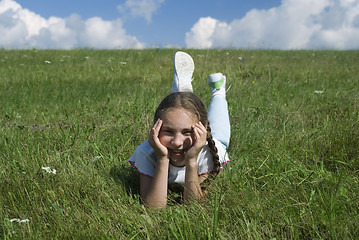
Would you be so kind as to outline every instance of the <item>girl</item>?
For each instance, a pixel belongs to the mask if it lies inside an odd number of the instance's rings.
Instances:
[[[169,183],[177,183],[183,186],[183,197],[186,203],[191,199],[200,200],[206,196],[201,187],[201,183],[208,178],[209,174],[215,176],[219,173],[223,165],[229,161],[226,151],[229,145],[230,133],[230,125],[228,113],[228,106],[225,98],[226,93],[225,88],[226,78],[220,73],[210,74],[208,82],[212,92],[211,102],[209,106],[208,115],[204,104],[193,92],[191,83],[194,66],[191,56],[183,52],[177,52],[174,57],[172,93],[163,99],[155,112],[154,123],[147,140],[137,147],[129,161],[140,172],[140,195],[144,204],[151,208],[164,208],[167,204],[167,194]]]

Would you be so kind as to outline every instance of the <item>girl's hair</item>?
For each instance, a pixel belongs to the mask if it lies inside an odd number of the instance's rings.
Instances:
[[[191,92],[177,92],[169,95],[164,98],[157,108],[154,118],[154,122],[163,115],[163,113],[172,108],[182,108],[188,111],[194,115],[205,126],[207,126],[207,139],[208,145],[213,157],[213,164],[214,162],[213,168],[212,175],[217,176],[220,171],[220,165],[217,147],[216,147],[211,133],[211,129],[209,123],[207,115],[207,111],[202,101],[198,96]]]

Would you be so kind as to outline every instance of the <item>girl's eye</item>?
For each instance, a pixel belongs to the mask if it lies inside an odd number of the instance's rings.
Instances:
[[[162,132],[168,135],[173,133],[171,132],[173,131],[168,130],[163,130]]]
[[[192,131],[185,131],[183,134],[186,136],[192,136],[190,135],[194,132]]]

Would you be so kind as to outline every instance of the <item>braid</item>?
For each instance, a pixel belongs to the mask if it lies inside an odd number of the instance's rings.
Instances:
[[[213,167],[212,176],[215,177],[219,174],[220,170],[220,163],[219,159],[218,150],[216,146],[211,133],[211,129],[208,122],[207,129],[207,139],[209,148],[211,153],[213,157]]]

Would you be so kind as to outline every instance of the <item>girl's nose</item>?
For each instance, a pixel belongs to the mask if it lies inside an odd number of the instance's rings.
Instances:
[[[176,134],[172,140],[172,145],[177,148],[181,147],[182,146],[184,141],[184,137],[179,134]]]

